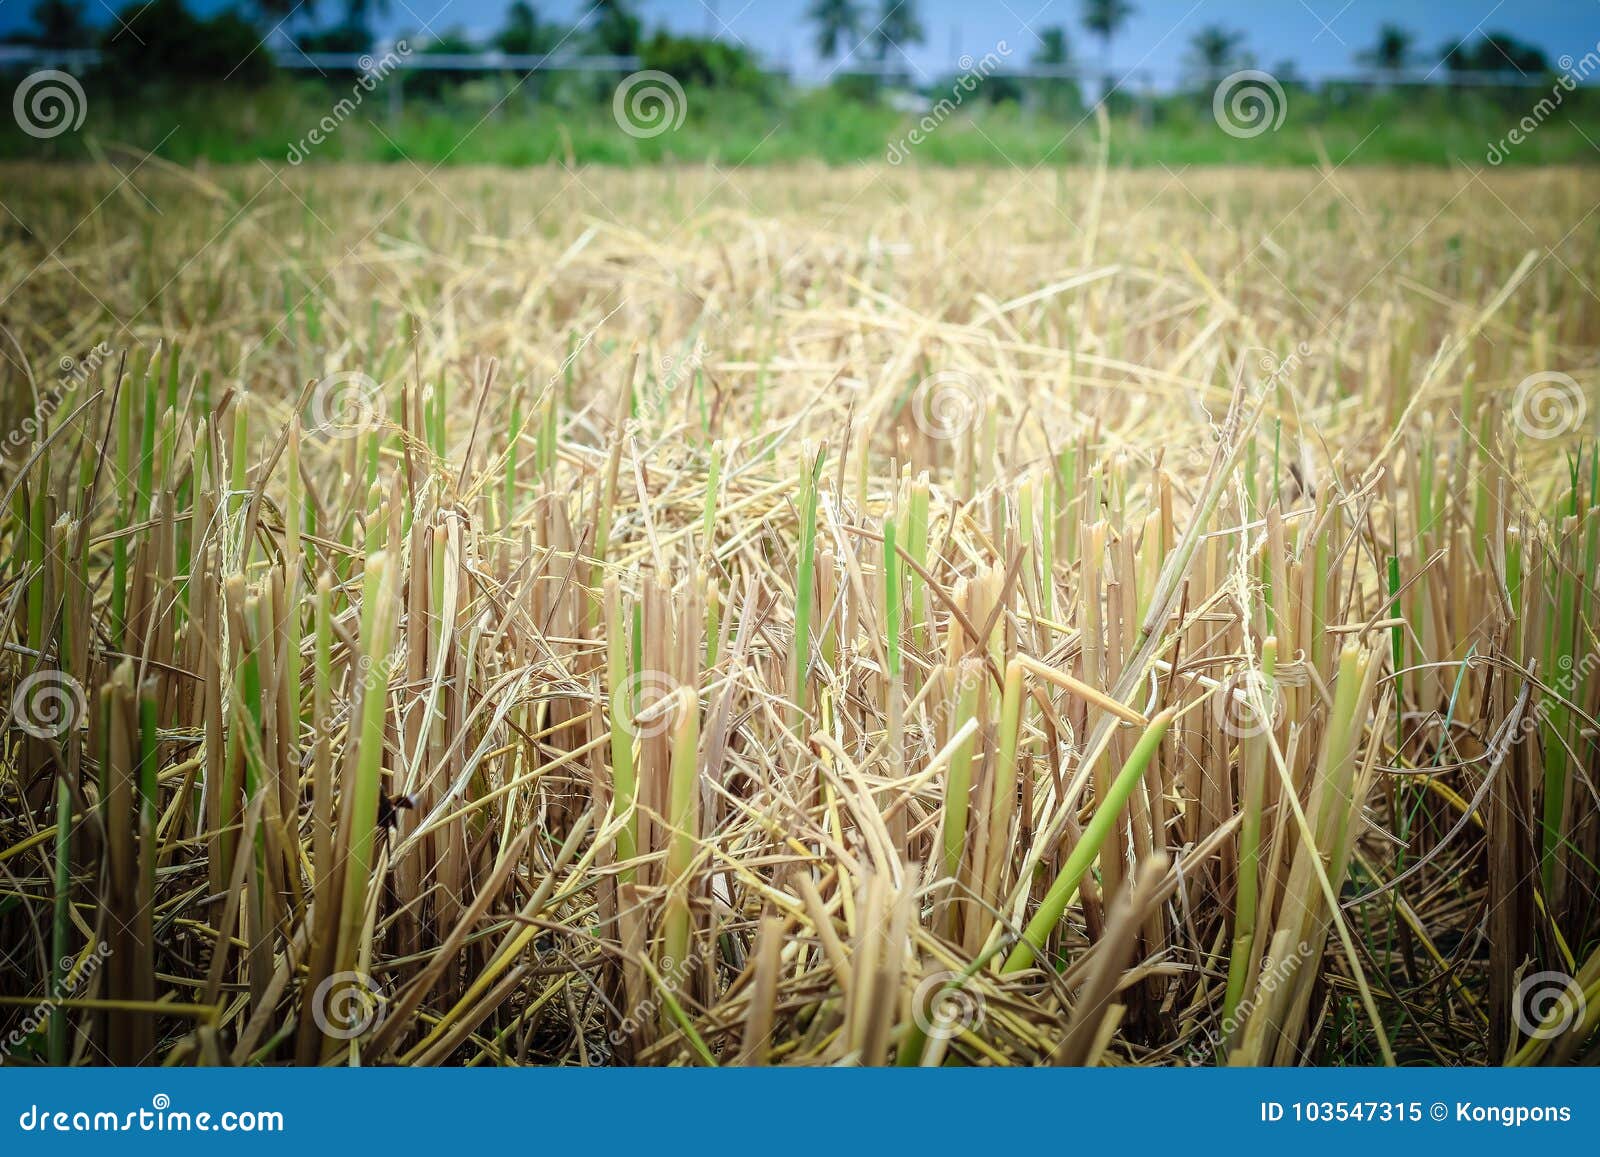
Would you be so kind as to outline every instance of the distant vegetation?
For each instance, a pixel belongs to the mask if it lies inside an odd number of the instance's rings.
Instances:
[[[405,68],[368,87],[360,111],[306,156],[327,160],[524,164],[559,160],[623,164],[667,159],[727,163],[899,161],[889,144],[913,133],[919,143],[902,154],[922,164],[1068,164],[1093,157],[1098,147],[1095,104],[1109,111],[1113,163],[1535,163],[1593,159],[1600,98],[1557,75],[1542,49],[1493,31],[1425,53],[1409,29],[1386,23],[1357,58],[1369,81],[1306,83],[1291,60],[1259,63],[1243,31],[1209,24],[1190,38],[1180,91],[1153,92],[1139,76],[1120,76],[1108,63],[1135,7],[1126,0],[1083,0],[1078,27],[1047,26],[1030,45],[1006,45],[997,69],[915,77],[904,50],[927,38],[914,1],[815,0],[802,10],[812,43],[830,70],[821,84],[798,84],[735,41],[648,28],[631,0],[599,0],[575,26],[550,20],[526,0],[516,0],[493,35],[475,38],[458,28],[398,37],[409,55],[603,56],[636,58],[639,69],[665,73],[683,90],[670,133],[619,134],[612,100],[627,72],[530,71],[513,60],[501,71]],[[280,0],[262,0],[202,18],[178,0],[133,0],[112,20],[92,22],[84,0],[38,0],[28,28],[10,40],[50,50],[99,49],[99,63],[74,68],[92,112],[81,132],[39,139],[8,120],[0,124],[0,156],[72,158],[114,145],[153,151],[178,161],[277,161],[363,79],[356,70],[285,70],[279,62],[297,52],[381,56],[398,42],[373,35],[384,0],[352,0],[334,15]],[[1238,132],[1219,122],[1212,99],[1225,79],[1258,67],[1272,78],[1232,95],[1246,106],[1257,97],[1279,116],[1261,131]],[[1560,91],[1559,107],[1516,147],[1490,152],[1543,99]],[[1401,82],[1414,69],[1435,69],[1442,82],[1423,86]]]

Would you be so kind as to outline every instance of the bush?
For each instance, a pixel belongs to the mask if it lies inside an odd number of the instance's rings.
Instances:
[[[860,103],[875,104],[879,101],[883,86],[879,77],[874,74],[851,73],[839,72],[833,78],[829,86],[830,91],[847,101]]]
[[[639,48],[643,68],[664,72],[674,77],[680,84],[761,93],[767,93],[769,81],[747,49],[713,39],[675,36],[661,30]]]

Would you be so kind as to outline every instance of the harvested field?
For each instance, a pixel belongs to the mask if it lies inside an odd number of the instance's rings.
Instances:
[[[1595,172],[762,169],[182,169],[151,159],[102,166],[0,167],[0,322],[5,328],[0,527],[0,1038],[7,1063],[456,1065],[1592,1064],[1600,1015],[1600,458],[1600,223]]]

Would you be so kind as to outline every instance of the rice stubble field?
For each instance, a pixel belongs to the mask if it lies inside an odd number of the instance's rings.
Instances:
[[[182,168],[151,158],[135,164],[0,167],[0,320],[6,335],[0,527],[0,1043],[6,1064],[1143,1065],[1593,1063],[1600,1015],[1600,526],[1598,185],[1591,170],[1066,170]]]

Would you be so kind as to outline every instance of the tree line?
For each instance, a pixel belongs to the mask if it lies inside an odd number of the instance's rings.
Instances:
[[[232,83],[260,83],[277,69],[273,53],[260,50],[264,37],[281,36],[303,53],[366,53],[375,46],[374,25],[390,15],[389,0],[346,0],[338,10],[320,19],[316,0],[256,0],[206,16],[195,15],[182,0],[134,0],[99,26],[88,17],[90,0],[36,0],[28,27],[9,40],[55,50],[98,48],[105,76],[125,81],[226,79]],[[498,31],[479,41],[456,28],[431,36],[417,50],[437,54],[465,54],[494,50],[510,55],[585,54],[639,57],[645,66],[668,72],[682,84],[765,91],[773,79],[748,49],[713,36],[699,37],[647,30],[634,0],[596,0],[575,25],[547,20],[529,0],[513,0]],[[927,39],[916,0],[812,0],[805,10],[816,50],[841,88],[871,98],[887,86],[910,87],[914,70],[906,53]],[[1424,51],[1411,30],[1387,22],[1356,62],[1385,75],[1438,66],[1448,76],[1514,73],[1533,78],[1550,71],[1544,51],[1505,32],[1491,32]],[[1026,63],[1041,69],[1100,73],[1102,96],[1118,87],[1110,61],[1112,48],[1138,10],[1132,0],[1081,0],[1078,29],[1057,24],[1040,29]],[[1192,35],[1183,62],[1186,82],[1203,88],[1240,69],[1264,67],[1283,85],[1305,84],[1291,59],[1259,64],[1243,31],[1212,23]],[[1021,87],[1001,76],[986,81],[990,100],[1021,97]],[[1092,59],[1080,60],[1074,38],[1080,33],[1097,44]],[[853,66],[871,63],[866,77]]]

